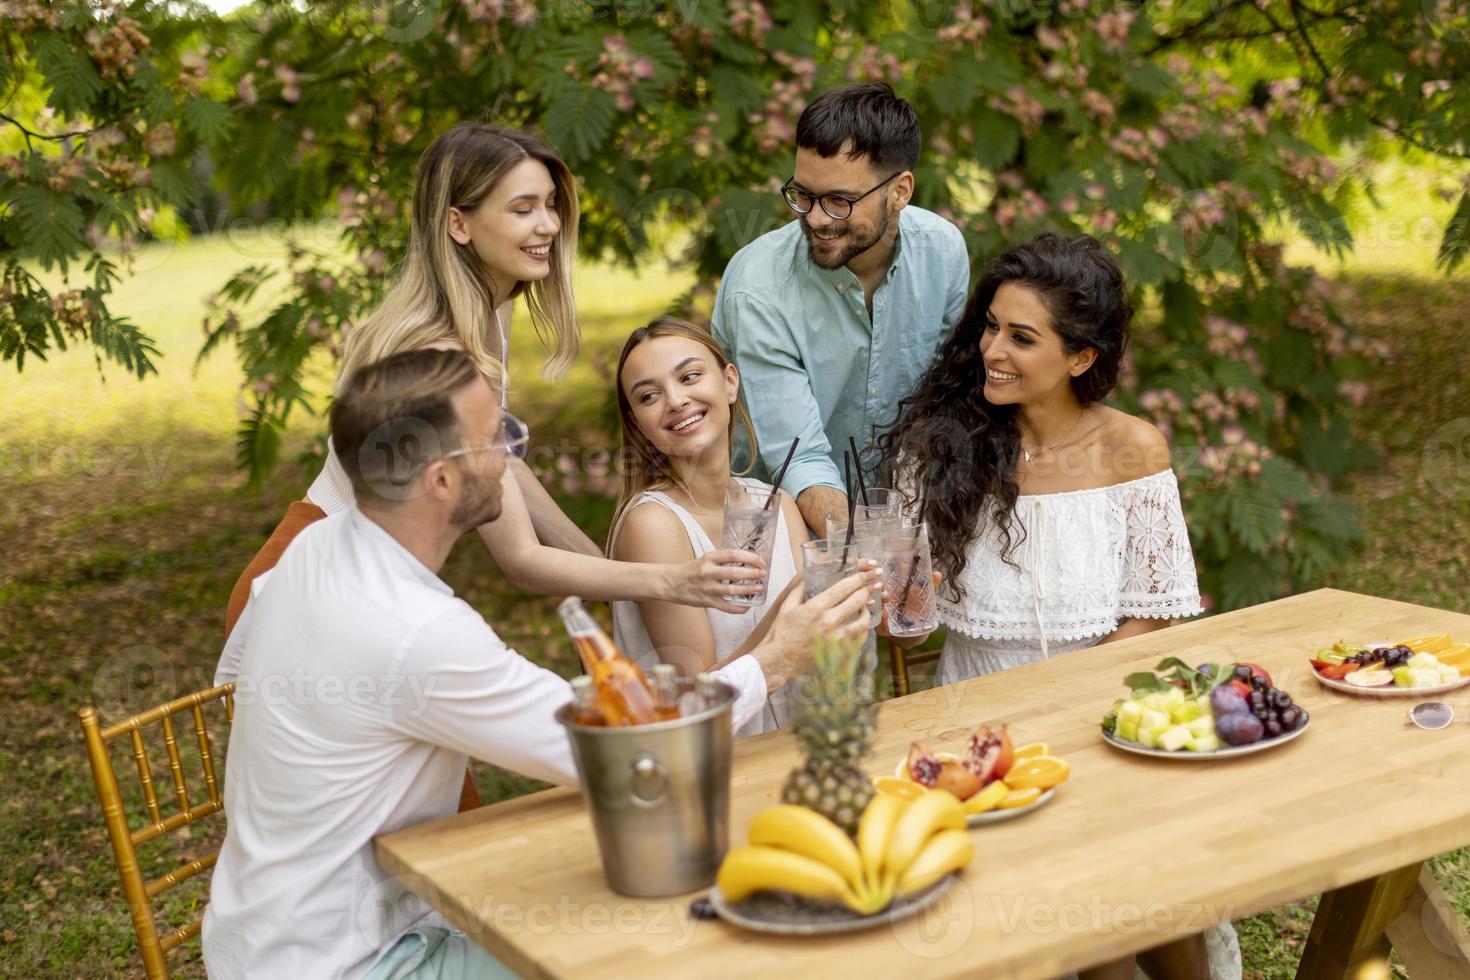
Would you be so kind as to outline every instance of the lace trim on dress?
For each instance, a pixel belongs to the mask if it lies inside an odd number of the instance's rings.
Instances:
[[[1013,518],[1012,539],[1024,541],[1012,556],[1019,568],[1000,560],[999,536],[989,527],[972,542],[961,582],[966,592],[963,601],[940,598],[941,619],[948,627],[973,638],[998,641],[1043,640],[1061,643],[1105,635],[1115,629],[1120,618],[1182,618],[1202,612],[1194,563],[1174,472],[1167,471],[1105,488],[1019,497]]]

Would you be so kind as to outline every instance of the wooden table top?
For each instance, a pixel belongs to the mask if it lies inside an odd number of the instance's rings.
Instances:
[[[378,863],[523,976],[591,978],[801,975],[1045,978],[1144,949],[1180,934],[1360,881],[1470,843],[1470,724],[1431,733],[1407,727],[1408,699],[1357,699],[1318,686],[1305,659],[1336,640],[1384,640],[1445,631],[1470,640],[1470,616],[1334,590],[1320,590],[883,703],[868,771],[889,773],[912,739],[951,749],[978,723],[1008,722],[1017,744],[1044,740],[1071,763],[1072,774],[1051,803],[1020,819],[972,831],[976,859],[932,910],[901,923],[834,937],[774,937],[688,917],[689,899],[629,899],[611,892],[603,877],[589,817],[577,790],[555,789],[384,835],[375,842]],[[1172,654],[1190,662],[1257,662],[1312,715],[1309,729],[1296,741],[1247,757],[1213,762],[1158,760],[1126,754],[1103,743],[1098,722],[1124,689],[1122,677]],[[741,846],[751,816],[778,801],[780,785],[801,757],[795,738],[781,731],[735,743],[730,846]],[[1469,688],[1450,697],[1459,718],[1470,718]]]

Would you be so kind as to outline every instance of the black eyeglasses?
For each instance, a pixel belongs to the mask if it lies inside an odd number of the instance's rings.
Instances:
[[[898,171],[865,192],[855,197],[836,193],[831,193],[815,196],[794,183],[794,176],[781,187],[781,192],[788,206],[797,213],[804,215],[810,213],[814,205],[819,205],[825,214],[834,219],[840,220],[849,217],[855,204],[890,182],[905,171]]]

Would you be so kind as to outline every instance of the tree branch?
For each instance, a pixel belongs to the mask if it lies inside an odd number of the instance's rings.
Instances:
[[[32,139],[60,142],[72,139],[81,139],[95,132],[96,128],[69,133],[57,134],[49,134],[33,131],[17,119],[5,113],[0,113],[0,120],[14,126],[20,130],[25,138],[28,150],[33,149]]]

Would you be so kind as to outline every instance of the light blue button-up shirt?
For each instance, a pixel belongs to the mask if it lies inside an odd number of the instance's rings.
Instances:
[[[765,480],[779,468],[795,436],[801,440],[782,485],[793,496],[816,484],[843,489],[842,457],[850,436],[856,439],[870,483],[878,462],[873,439],[895,421],[899,400],[911,393],[963,312],[968,293],[969,263],[963,236],[954,225],[926,210],[909,205],[900,212],[896,252],[887,274],[874,293],[870,317],[862,283],[848,267],[826,270],[812,263],[807,241],[798,220],[765,235],[740,250],[730,261],[719,288],[712,317],[713,331],[741,372],[743,393],[754,424],[759,455],[752,472]],[[734,462],[737,470],[749,461],[749,447],[740,445]]]

